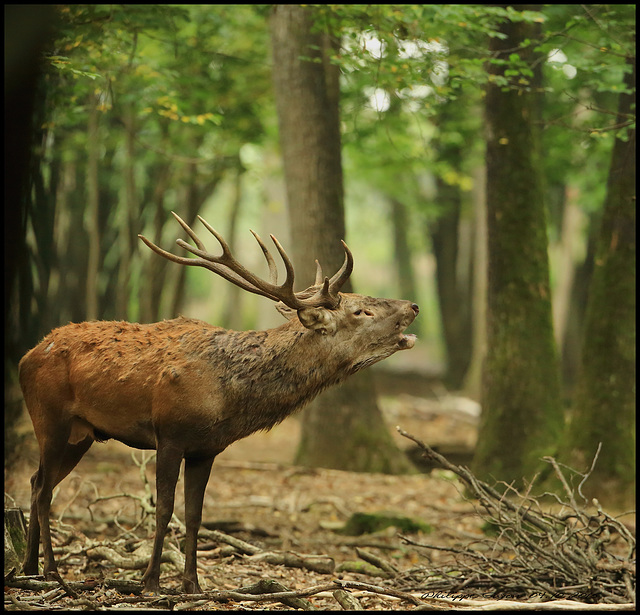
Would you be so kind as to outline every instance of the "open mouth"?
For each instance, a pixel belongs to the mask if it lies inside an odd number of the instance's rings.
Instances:
[[[412,348],[415,344],[417,337],[415,334],[403,334],[400,338],[398,345],[400,349],[408,349]]]

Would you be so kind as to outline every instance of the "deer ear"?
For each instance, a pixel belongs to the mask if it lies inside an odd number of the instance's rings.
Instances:
[[[290,308],[282,303],[280,302],[275,305],[275,309],[288,320],[296,317],[297,313],[295,309]]]
[[[300,308],[297,312],[298,317],[303,326],[311,330],[318,331],[321,335],[335,334],[337,327],[334,312],[328,309],[319,307]]]

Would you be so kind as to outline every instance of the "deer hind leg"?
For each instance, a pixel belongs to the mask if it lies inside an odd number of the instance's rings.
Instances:
[[[169,522],[173,513],[174,506],[175,490],[182,458],[182,451],[159,442],[157,450],[156,469],[156,489],[157,493],[156,512],[156,530],[151,558],[142,580],[146,591],[151,592],[158,592],[160,588],[159,581],[161,558],[164,540]]]
[[[214,458],[207,459],[185,459],[185,516],[186,530],[185,553],[185,568],[182,587],[185,593],[202,593],[199,585],[197,573],[197,536],[201,521],[204,495]]]
[[[57,568],[53,554],[49,521],[50,508],[53,489],[59,483],[70,473],[93,443],[93,439],[89,437],[79,443],[71,444],[67,443],[68,434],[66,429],[53,429],[46,438],[40,438],[41,447],[40,462],[38,469],[31,479],[31,508],[25,561],[23,567],[25,574],[38,574],[38,557],[39,541],[42,537],[44,560],[44,569],[45,579],[57,575]]]
[[[38,557],[40,538],[40,525],[38,519],[38,511],[37,502],[38,486],[41,482],[42,471],[40,467],[31,477],[31,503],[25,560],[23,564],[23,570],[25,575],[38,575]]]

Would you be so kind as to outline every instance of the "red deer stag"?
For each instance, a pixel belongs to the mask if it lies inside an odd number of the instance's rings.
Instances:
[[[294,269],[283,247],[271,236],[285,266],[286,280],[278,286],[275,261],[260,238],[254,233],[271,270],[269,283],[252,274],[233,257],[226,242],[203,218],[199,218],[222,246],[222,256],[210,255],[192,229],[177,214],[173,215],[198,247],[178,239],[176,243],[197,257],[177,257],[139,236],[156,253],[178,264],[203,266],[245,290],[272,299],[288,322],[267,331],[232,331],[183,317],[152,324],[134,324],[126,322],[85,322],[56,328],[22,358],[19,367],[20,383],[40,448],[40,466],[31,479],[32,491],[25,574],[38,574],[38,539],[42,538],[45,578],[59,576],[53,554],[49,522],[52,489],[72,470],[94,442],[113,438],[135,448],[156,450],[156,531],[151,558],[142,580],[147,591],[158,591],[163,542],[174,507],[175,488],[182,458],[185,462],[185,568],[182,587],[186,593],[201,593],[197,573],[196,550],[204,494],[214,458],[232,443],[259,430],[269,430],[326,388],[414,343],[415,336],[402,333],[420,311],[415,303],[339,292],[351,274],[354,259],[344,241],[345,262],[333,278],[324,277],[318,263],[315,285],[300,292],[293,292]]]

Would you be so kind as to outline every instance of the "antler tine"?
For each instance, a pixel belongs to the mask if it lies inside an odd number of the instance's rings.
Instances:
[[[280,254],[285,266],[286,278],[282,285],[278,288],[286,289],[290,295],[291,298],[295,299],[295,296],[293,292],[293,286],[295,274],[293,266],[286,252],[274,235],[271,234],[270,236],[277,249]]]
[[[340,269],[330,280],[330,290],[332,294],[337,293],[350,277],[353,269],[353,256],[344,240],[340,240],[345,251],[345,261]]]
[[[345,260],[341,268],[331,279],[324,277],[320,263],[316,259],[316,275],[314,286],[297,294],[299,301],[306,306],[321,306],[333,309],[337,308],[340,303],[339,289],[345,284],[352,272],[353,268],[353,257],[349,249],[344,241],[341,242],[345,250]],[[312,288],[316,291],[309,295]]]
[[[219,267],[213,266],[208,266],[200,261],[205,261],[213,265],[218,265],[230,268],[229,263],[233,261],[230,248],[222,236],[199,215],[197,217],[209,232],[213,234],[218,241],[223,251],[222,256],[216,257],[207,252],[206,248],[195,232],[173,211],[173,215],[187,233],[196,244],[198,249],[195,248],[180,238],[176,240],[176,244],[195,255],[200,257],[200,259],[186,259],[180,263],[203,266],[221,275],[234,283],[238,283],[242,278],[236,275],[233,270],[224,275]]]
[[[315,279],[314,286],[317,286],[323,283],[324,277],[323,273],[322,268],[319,261],[316,258],[316,275]]]
[[[270,274],[270,282],[275,285],[277,282],[277,269],[273,258],[268,249],[263,242],[257,233],[250,229],[250,231],[254,236],[263,252],[264,255],[267,262]]]
[[[161,256],[179,264],[190,264],[193,259],[182,257],[177,256],[157,246],[152,242],[142,235],[138,233],[138,236],[148,247]]]
[[[200,250],[206,250],[204,245],[194,232],[179,215],[172,211],[171,213],[195,243]]]
[[[209,232],[214,235],[214,236],[220,244],[223,250],[223,254],[221,258],[234,260],[231,254],[230,248],[222,236],[204,219],[199,215],[197,217]],[[201,250],[205,250],[204,246],[198,246]]]

